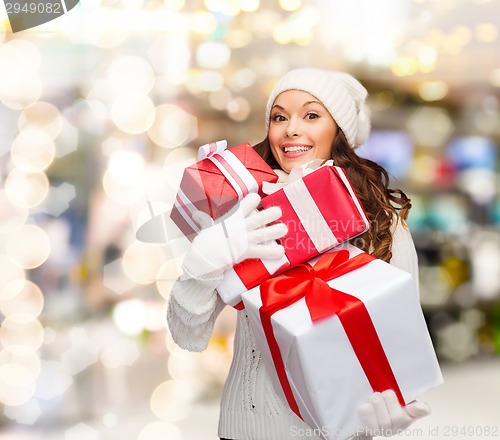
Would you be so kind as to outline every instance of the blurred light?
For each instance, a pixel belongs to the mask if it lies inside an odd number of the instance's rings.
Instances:
[[[0,296],[3,296],[3,289],[11,282],[19,280],[24,281],[26,276],[24,270],[19,264],[19,263],[10,257],[5,255],[0,255],[0,266],[3,270],[0,270]]]
[[[55,187],[51,187],[51,190],[48,196],[43,202],[40,208],[42,211],[51,215],[54,217],[58,217],[65,211],[69,208],[71,201],[75,199],[76,195],[76,191],[74,186],[66,182],[62,182],[59,186]]]
[[[51,137],[43,130],[35,128],[29,128],[20,132],[15,139],[12,145],[11,152],[11,158],[13,162],[20,170],[28,173],[33,172],[38,172],[47,169],[52,162],[55,156],[55,146]]]
[[[251,30],[247,29],[231,29],[228,33],[225,38],[227,45],[231,48],[240,48],[248,46],[253,40],[254,36]]]
[[[0,365],[0,402],[9,406],[16,406],[21,405],[29,401],[32,397],[35,391],[35,379],[28,369],[21,365],[10,363],[8,364]]]
[[[109,428],[111,428],[116,427],[116,426],[118,422],[118,418],[116,414],[108,412],[109,413],[104,414],[102,418],[103,425]]]
[[[114,91],[120,94],[147,94],[152,90],[155,80],[155,74],[150,64],[143,58],[136,56],[123,56],[115,58],[106,73],[109,83]]]
[[[31,281],[25,280],[14,280],[4,286],[0,293],[0,310],[6,317],[15,313],[25,313],[35,318],[39,316],[44,306],[44,297],[39,287]]]
[[[34,225],[29,224],[21,226],[9,235],[6,242],[6,253],[21,265],[24,269],[32,269],[41,265],[46,261],[50,253],[51,244],[47,234],[41,227]]]
[[[447,154],[450,161],[455,167],[461,170],[472,168],[478,168],[494,170],[497,157],[497,152],[496,143],[490,138],[479,136],[462,136],[453,138],[450,142],[447,148]]]
[[[228,103],[227,108],[227,112],[230,118],[236,121],[242,121],[248,118],[251,110],[249,102],[245,98],[237,97]]]
[[[477,40],[484,43],[488,43],[492,42],[496,40],[498,35],[498,30],[495,24],[489,23],[481,23],[476,26],[474,30]]]
[[[500,237],[497,232],[489,231],[482,231],[474,236],[474,246],[470,247],[471,262],[472,268],[472,282],[474,291],[478,297],[487,300],[495,298],[500,295]]]
[[[197,149],[192,148],[183,147],[175,149],[169,153],[165,160],[163,170],[164,168],[164,174],[167,180],[168,185],[177,189],[179,187],[185,168],[194,164],[197,160]],[[172,191],[171,196],[171,202],[173,203],[177,191]]]
[[[394,105],[395,101],[395,96],[393,92],[386,90],[379,92],[372,95],[372,103],[376,106],[378,110],[386,110],[390,108]]]
[[[445,98],[448,93],[448,85],[443,81],[425,81],[420,85],[419,89],[419,93],[421,98],[426,101],[436,101]]]
[[[364,145],[357,150],[358,155],[374,161],[382,166],[396,179],[405,178],[409,171],[413,158],[414,148],[412,140],[406,132],[391,130],[373,130]]]
[[[40,97],[42,93],[42,84],[41,79],[37,76],[28,74],[26,72],[19,76],[13,77],[9,83],[4,83],[0,85],[0,98],[4,105],[12,109],[19,110],[28,107],[36,102]]]
[[[498,87],[500,87],[500,68],[496,68],[498,69],[494,69],[490,75],[490,82],[493,86]]]
[[[421,107],[413,112],[407,123],[408,129],[412,137],[418,145],[436,148],[442,146],[446,141],[454,129],[453,123],[448,113],[445,109],[429,107]]]
[[[472,329],[479,329],[485,324],[486,320],[485,314],[483,311],[476,308],[469,308],[468,310],[464,310],[461,314],[461,320],[468,327]]]
[[[117,303],[113,310],[113,321],[119,330],[128,335],[135,336],[139,334],[144,330],[145,318],[145,309],[144,304],[140,301],[135,299],[133,300],[128,300]],[[111,359],[114,357],[105,357],[106,361]]]
[[[33,378],[37,378],[39,376],[41,369],[41,361],[37,353],[34,352],[22,355],[17,354],[7,349],[5,349],[0,352],[0,365],[12,364],[21,366],[27,370]]]
[[[19,313],[7,316],[0,327],[0,341],[7,350],[15,354],[22,356],[29,355],[35,352],[41,345],[43,341],[43,328],[41,324],[38,320],[27,314],[21,314]]]
[[[225,15],[230,16],[236,16],[240,11],[240,6],[238,1],[232,0],[204,0],[205,5],[208,10],[215,12],[219,12]]]
[[[82,24],[83,36],[91,45],[105,49],[109,49],[117,47],[125,41],[127,37],[127,31],[130,32],[130,25],[133,23],[139,25],[140,21],[128,23],[129,29],[126,29],[126,22],[120,23],[121,16],[115,13],[113,9],[105,6],[101,6],[91,14],[84,15]],[[137,14],[137,11],[130,11],[134,14]]]
[[[247,88],[252,86],[256,80],[256,74],[252,69],[248,68],[244,68],[239,70],[234,74],[230,80],[230,85],[233,90],[240,91]]]
[[[156,40],[151,46],[148,52],[148,56],[156,71],[161,74],[156,82],[156,88],[160,90],[169,86],[174,89],[173,95],[175,91],[174,86],[183,86],[188,77],[191,59],[191,52],[187,35],[168,34],[161,39]]]
[[[132,340],[121,339],[110,344],[102,349],[100,357],[101,361],[107,369],[111,369],[131,366],[140,356],[139,350],[137,344]],[[131,336],[135,336],[141,333],[144,329],[143,324],[138,317],[134,316],[131,323],[126,323],[125,319],[134,313],[130,309],[130,307],[137,307],[140,302],[136,300],[130,300],[130,301],[118,303],[113,312],[113,316],[115,323],[120,330],[124,333]],[[126,308],[130,310],[116,309],[124,304]],[[138,312],[142,314],[142,307],[139,307]]]
[[[123,271],[123,266],[120,258],[106,264],[103,271],[103,286],[109,289],[116,294],[121,295],[133,288],[135,285],[125,274]]]
[[[128,134],[139,134],[148,130],[154,122],[155,115],[153,102],[148,96],[140,94],[122,94],[113,100],[111,108],[111,118],[118,128]]]
[[[143,7],[143,0],[121,0],[123,5],[125,9],[130,10],[138,10]]]
[[[422,185],[430,186],[436,181],[437,177],[437,172],[439,165],[439,163],[437,159],[427,154],[420,154],[422,155],[417,155],[413,162],[412,167],[410,172],[411,180]]]
[[[435,48],[431,46],[421,46],[418,52],[419,70],[424,73],[429,73],[434,69],[438,56],[437,52]]]
[[[247,12],[254,12],[259,8],[260,4],[260,0],[240,0],[240,7],[242,11]]]
[[[302,0],[279,0],[279,3],[282,8],[287,11],[295,11],[300,8],[302,4]]]
[[[42,400],[50,400],[62,396],[73,383],[73,378],[64,364],[60,362],[42,360],[42,368],[38,379],[35,393],[35,397]]]
[[[217,25],[217,20],[215,16],[211,13],[204,11],[197,11],[189,15],[190,21],[190,28],[192,32],[207,36],[211,34],[216,31]]]
[[[9,200],[4,189],[0,189],[0,232],[7,233],[17,228],[21,225],[24,224],[28,217],[29,210],[26,208],[13,205]]]
[[[164,148],[171,149],[186,144],[190,141],[198,136],[197,127],[197,118],[186,112],[177,106],[170,104],[163,104],[156,107],[156,116],[155,121],[152,126],[148,129],[148,134],[152,141],[159,146]]]
[[[125,184],[116,180],[111,171],[112,170],[108,168],[104,173],[102,181],[103,188],[107,196],[114,202],[118,204],[125,205],[133,204],[141,199],[144,194],[144,190],[142,186],[142,182],[138,179]]]
[[[60,358],[61,360],[72,375],[74,375],[84,370],[89,366],[97,362],[98,358],[99,346],[89,338],[86,328],[80,327],[72,327],[69,333],[69,339],[71,344],[69,348],[61,353]]]
[[[205,91],[211,92],[219,90],[223,87],[224,83],[224,79],[223,75],[218,72],[210,71],[201,71],[197,77],[197,85],[200,90]]]
[[[17,169],[13,169],[6,178],[5,183],[5,193],[10,203],[21,208],[32,208],[40,204],[46,198],[49,191],[49,181],[45,173],[41,172],[33,173],[27,173]]]
[[[71,428],[66,430],[64,440],[99,440],[99,432],[85,423],[81,422],[83,423],[79,423]]]
[[[138,435],[137,440],[156,440],[160,439],[177,440],[181,440],[182,438],[180,429],[174,424],[167,422],[162,422],[158,421],[156,422],[152,422],[142,428]]]
[[[170,349],[170,355],[168,358],[167,367],[169,376],[174,380],[184,381],[189,383],[197,378],[199,378],[202,373],[200,363],[193,361],[193,354],[185,350],[180,349],[177,345]]]
[[[230,91],[226,88],[222,88],[209,94],[209,102],[212,107],[217,110],[221,111],[226,109],[228,104],[231,100],[232,96]]]
[[[134,151],[120,150],[111,154],[109,161],[109,165],[108,170],[113,179],[118,183],[127,186],[135,183],[142,177],[144,170],[144,160],[142,156]]]
[[[172,11],[179,11],[183,9],[185,5],[185,0],[163,0],[163,4],[166,9]]]
[[[452,35],[447,36],[444,41],[443,46],[444,50],[449,54],[454,55],[458,54],[462,51],[463,47],[462,40],[458,37],[457,36],[452,34]]]
[[[398,57],[391,67],[391,70],[396,76],[401,77],[406,76],[410,76],[416,73],[418,69],[418,63],[414,58],[410,57]]]
[[[158,419],[170,422],[175,422],[186,418],[191,411],[194,402],[198,394],[198,392],[192,381],[169,380],[158,385],[151,395],[150,406],[153,413]]]
[[[448,274],[444,271],[437,267],[422,266],[419,271],[420,279],[420,299],[423,306],[430,307],[441,307],[447,303],[451,293],[450,283],[448,281]]]
[[[196,51],[196,57],[198,65],[203,68],[207,68],[216,69],[224,67],[230,60],[231,52],[230,48],[224,43],[216,42],[206,42],[199,45]]]
[[[4,409],[4,415],[18,424],[29,425],[33,425],[41,417],[42,411],[38,402],[36,399],[31,398],[31,399],[24,403],[20,405],[16,406],[6,406]]]
[[[462,362],[470,358],[478,352],[478,348],[477,341],[472,330],[462,322],[455,322],[444,326],[437,331],[437,350],[438,354],[450,360],[457,362]]]
[[[47,102],[39,101],[22,111],[19,117],[18,123],[18,127],[20,131],[30,128],[39,128],[42,130],[54,140],[61,133],[63,126],[63,119],[57,107],[52,104]]]
[[[177,258],[172,258],[162,265],[158,273],[156,284],[157,289],[160,294],[163,298],[168,299],[169,295],[174,283],[177,279],[182,273],[182,260]]]
[[[457,26],[452,29],[452,34],[456,36],[459,40],[462,45],[466,45],[467,44],[471,41],[472,37],[472,33],[470,29],[468,27],[464,26]]]
[[[460,173],[457,185],[463,192],[468,193],[477,204],[486,205],[490,204],[497,194],[497,177],[494,171],[483,169],[469,169]]]
[[[430,202],[428,206],[428,221],[433,228],[451,234],[461,235],[468,233],[469,221],[467,212],[467,208],[462,198],[451,194],[436,195]],[[439,269],[446,283],[451,287],[455,287],[454,280],[451,278],[450,271],[445,267],[443,262]]]
[[[149,284],[155,282],[160,269],[166,260],[161,247],[151,244],[144,243],[136,241],[131,244],[125,251],[123,255],[122,262],[124,272],[128,278],[138,284]]]

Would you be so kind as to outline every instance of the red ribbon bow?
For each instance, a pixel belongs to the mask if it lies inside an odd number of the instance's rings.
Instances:
[[[304,297],[313,322],[337,314],[344,328],[355,353],[374,391],[394,390],[401,404],[405,404],[403,397],[381,344],[370,316],[363,302],[354,296],[330,287],[327,282],[368,264],[376,258],[364,252],[350,259],[347,249],[323,254],[313,267],[306,263],[294,267],[281,274],[262,283],[260,290],[263,304],[260,310],[260,317],[280,382],[291,409],[301,418],[300,412],[292,392],[278,344],[275,338],[270,317],[276,312],[289,306]]]

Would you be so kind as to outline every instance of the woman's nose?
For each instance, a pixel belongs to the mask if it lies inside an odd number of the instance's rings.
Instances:
[[[286,128],[286,134],[288,137],[299,136],[300,134],[300,125],[299,121],[295,118],[291,118],[288,123],[288,124]]]

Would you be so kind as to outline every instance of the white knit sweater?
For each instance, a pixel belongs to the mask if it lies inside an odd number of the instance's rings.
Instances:
[[[320,439],[303,421],[299,419],[275,393],[263,363],[246,315],[244,310],[238,312],[236,333],[234,344],[234,356],[222,396],[218,435],[223,438],[238,440],[283,440],[292,438],[313,439]],[[225,305],[216,292],[216,288],[222,279],[222,274],[200,255],[184,262],[184,273],[174,285],[170,297],[167,315],[168,324],[174,341],[181,347],[190,351],[201,351],[206,349],[216,318]],[[418,286],[418,276],[417,257],[413,240],[408,229],[398,222],[393,231],[392,257],[391,264],[412,274]],[[192,273],[210,273],[204,279],[193,279]]]

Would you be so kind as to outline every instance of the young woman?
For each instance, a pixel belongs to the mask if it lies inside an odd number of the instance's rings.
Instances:
[[[333,159],[335,164],[344,168],[358,195],[372,224],[372,229],[356,239],[354,244],[377,257],[411,273],[418,287],[417,255],[410,233],[404,222],[411,206],[409,200],[402,192],[389,189],[387,172],[375,163],[357,156],[355,149],[366,141],[370,130],[370,120],[366,103],[367,91],[355,78],[345,73],[305,68],[290,71],[279,80],[272,91],[266,109],[267,137],[254,148],[284,181],[293,167],[318,159]],[[256,212],[260,199],[257,194],[250,194],[242,200],[237,210],[222,222],[214,224],[209,217],[200,212],[195,218],[203,229],[193,242],[183,262],[184,273],[175,284],[170,297],[167,319],[172,336],[180,347],[193,351],[200,351],[206,348],[215,320],[224,306],[216,291],[226,269],[247,258],[280,258],[284,249],[274,241],[287,233],[283,223],[270,224],[281,218],[281,210],[276,207]],[[275,393],[263,364],[244,310],[238,312],[233,361],[223,392],[219,424],[220,439],[243,440],[277,440],[295,438],[319,439],[309,427],[293,413]],[[413,402],[404,407],[400,406],[394,393],[390,390],[374,394],[358,410],[367,428],[355,437],[359,439],[403,430],[416,420],[430,413],[429,407],[423,402]]]

